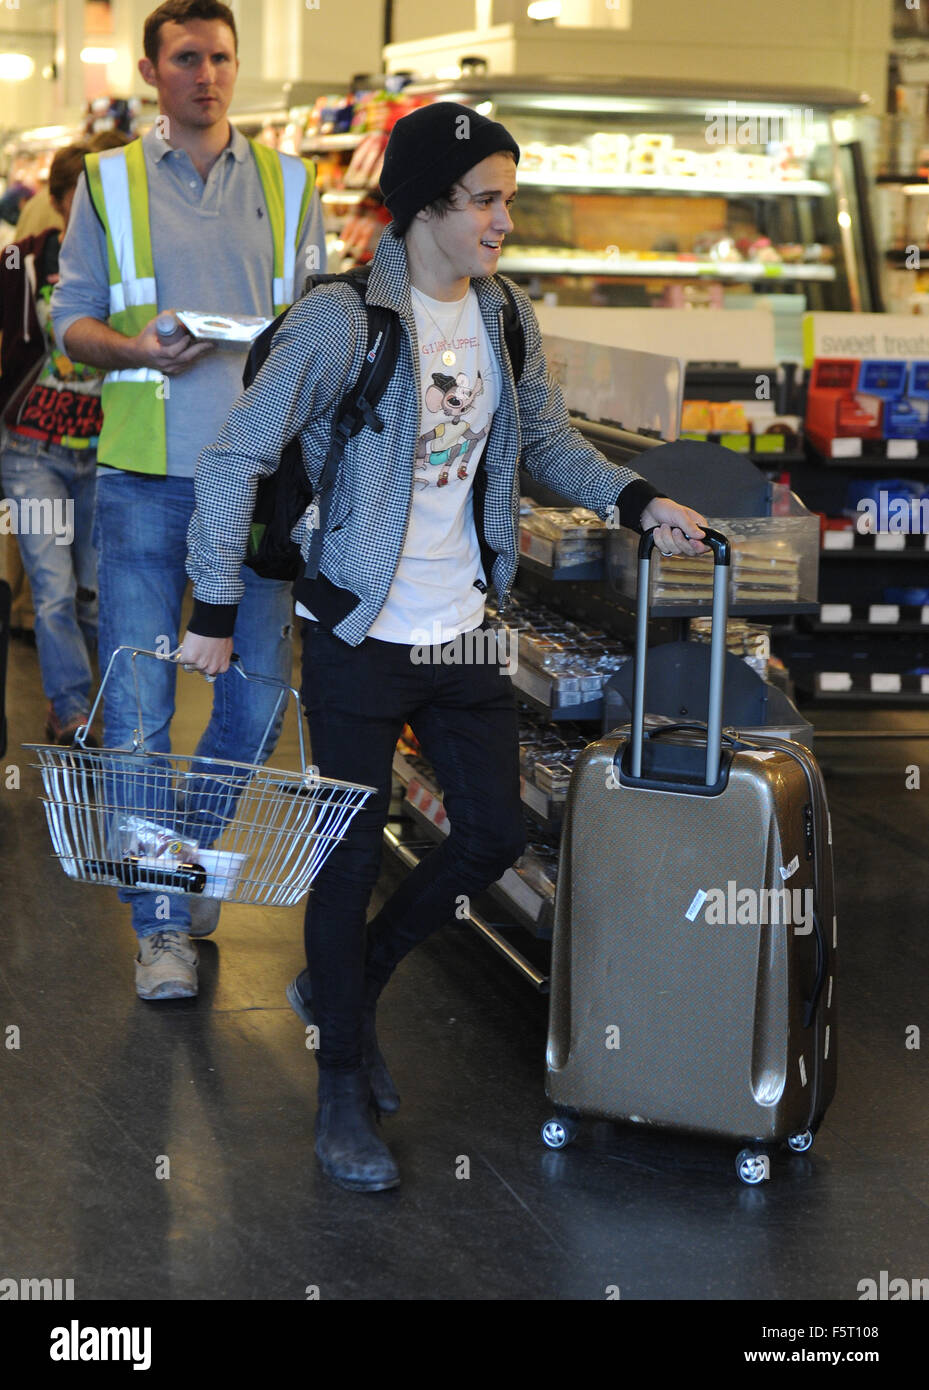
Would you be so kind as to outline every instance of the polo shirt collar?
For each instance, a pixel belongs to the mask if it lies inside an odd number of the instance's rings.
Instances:
[[[231,138],[225,149],[221,152],[221,156],[231,154],[239,163],[244,162],[250,151],[248,140],[234,124],[230,123],[231,127]],[[154,124],[144,137],[143,141],[147,146],[155,162],[160,163],[163,158],[175,148],[158,133],[157,128]]]

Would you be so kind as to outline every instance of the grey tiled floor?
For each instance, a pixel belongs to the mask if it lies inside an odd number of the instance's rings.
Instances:
[[[736,1181],[730,1148],[591,1123],[563,1153],[541,1146],[546,1003],[464,926],[445,928],[404,964],[383,1001],[381,1039],[403,1095],[403,1108],[384,1126],[405,1180],[396,1192],[363,1197],[338,1191],[322,1178],[313,1155],[314,1065],[282,990],[302,962],[301,911],[225,908],[217,936],[202,945],[200,999],[150,1006],[133,994],[132,934],[112,891],[72,885],[51,858],[34,773],[24,770],[22,790],[0,790],[0,1031],[18,1025],[20,1049],[0,1048],[0,1245],[4,1275],[73,1277],[77,1298],[302,1300],[311,1284],[327,1299],[602,1299],[611,1284],[627,1299],[858,1299],[857,1282],[884,1269],[908,1278],[929,1275],[929,1097],[926,928],[929,741],[918,743],[822,743],[833,811],[841,936],[841,1068],[839,1093],[809,1156],[784,1159],[764,1188],[746,1189]],[[10,744],[6,763],[27,763],[19,742],[41,736],[41,695],[34,652],[14,645],[9,682]],[[192,748],[207,689],[192,676],[183,687],[176,744]],[[878,725],[927,722],[925,714],[898,712],[867,716]],[[903,766],[922,760],[923,791],[905,791]],[[923,1050],[907,1050],[904,1030],[913,1023],[924,1030]],[[862,721],[844,712],[816,716],[821,728]],[[387,863],[378,892],[388,892],[399,870]],[[170,1180],[156,1178],[158,1156],[170,1157]],[[278,760],[295,756],[290,726]]]

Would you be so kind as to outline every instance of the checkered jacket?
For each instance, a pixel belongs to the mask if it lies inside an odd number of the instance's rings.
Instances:
[[[276,333],[269,354],[250,387],[238,398],[216,443],[202,452],[196,469],[196,509],[189,528],[187,568],[194,585],[195,608],[190,630],[207,635],[230,635],[243,591],[240,569],[246,549],[258,480],[274,472],[284,445],[299,434],[305,464],[314,487],[319,481],[339,400],[359,378],[367,340],[367,318],[356,292],[337,284],[320,288],[295,304]],[[413,491],[415,446],[420,432],[421,383],[405,243],[387,231],[379,243],[367,286],[367,301],[394,309],[402,321],[398,364],[378,407],[387,428],[379,434],[366,427],[348,442],[339,466],[315,583],[296,582],[295,593],[324,621],[327,611],[317,592],[320,585],[343,600],[330,608],[334,633],[353,646],[361,643],[385,602],[403,549]],[[502,389],[481,465],[485,473],[481,522],[485,544],[494,552],[492,579],[504,607],[518,564],[519,463],[538,481],[605,519],[616,505],[621,523],[636,526],[643,508],[658,492],[631,470],[611,463],[571,426],[561,391],[548,375],[538,323],[526,293],[513,286],[526,341],[525,366],[517,389],[503,336],[504,292],[491,277],[472,280],[490,345],[500,365]],[[305,518],[292,532],[306,560],[311,535]]]

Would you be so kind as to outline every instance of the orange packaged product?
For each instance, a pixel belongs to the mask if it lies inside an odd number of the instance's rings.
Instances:
[[[711,409],[710,402],[702,400],[684,400],[682,406],[681,430],[685,432],[707,432],[713,428],[711,421]]]
[[[739,402],[713,402],[710,407],[712,419],[712,424],[710,428],[714,431],[730,433],[747,433],[749,429],[743,405]]]

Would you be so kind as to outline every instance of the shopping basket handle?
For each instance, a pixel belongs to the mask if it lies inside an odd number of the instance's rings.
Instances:
[[[144,733],[142,721],[141,697],[135,672],[134,661],[137,656],[145,656],[162,662],[167,661],[180,666],[179,655],[181,649],[165,654],[125,645],[116,648],[111,655],[87,720],[75,733],[75,743],[84,750],[86,737],[93,724],[115,661],[122,653],[129,653],[133,660],[133,678],[136,694],[138,725],[135,742],[135,751],[145,752]],[[242,665],[238,654],[232,653],[230,669],[247,681],[275,687],[283,696],[293,696],[297,710],[297,727],[301,770],[308,768],[300,696],[296,689],[275,677],[247,672]],[[261,751],[280,709],[279,701],[271,715],[260,741],[257,753]],[[183,665],[182,669],[194,671],[194,667]]]

